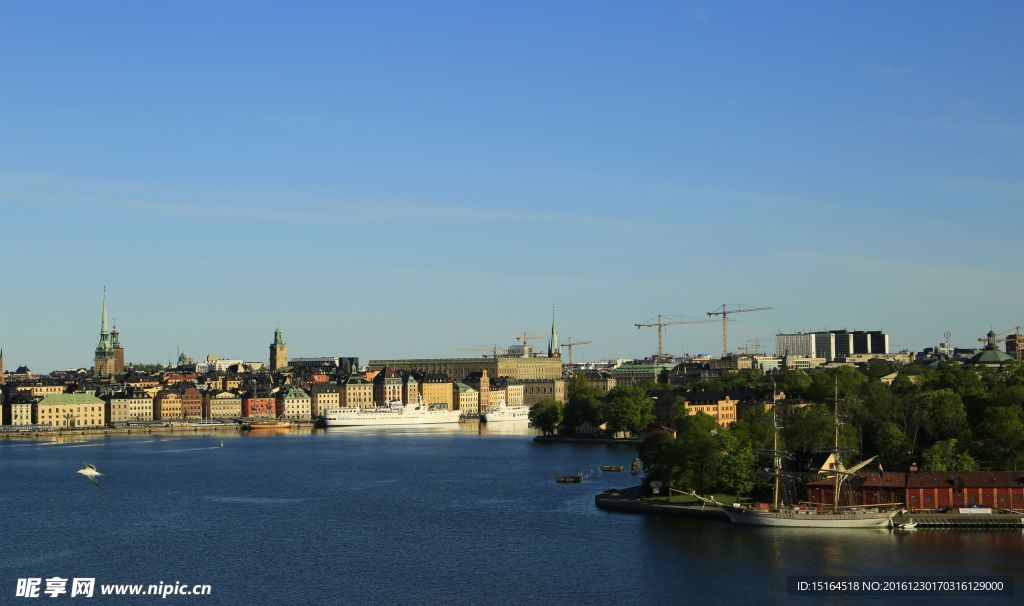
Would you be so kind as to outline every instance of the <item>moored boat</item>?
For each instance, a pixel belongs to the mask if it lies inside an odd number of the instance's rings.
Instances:
[[[489,423],[507,421],[527,421],[529,417],[530,406],[508,406],[501,404],[485,412],[480,415],[481,421]]]
[[[330,427],[387,426],[458,423],[461,413],[457,410],[450,410],[445,406],[433,406],[420,403],[411,406],[398,400],[387,403],[389,405],[370,408],[356,408],[346,407],[328,408],[324,414],[325,426]]]

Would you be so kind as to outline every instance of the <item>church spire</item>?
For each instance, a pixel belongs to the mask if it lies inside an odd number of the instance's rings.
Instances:
[[[104,285],[103,292],[102,314],[101,331],[101,335],[109,333],[109,328],[107,308],[106,297],[106,289]]]
[[[555,317],[555,307],[553,304],[552,309],[552,319],[551,332],[548,349],[548,357],[560,357],[560,347]]]

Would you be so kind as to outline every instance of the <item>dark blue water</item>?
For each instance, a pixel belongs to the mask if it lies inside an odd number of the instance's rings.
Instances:
[[[634,452],[622,447],[534,444],[528,435],[480,435],[474,423],[457,431],[349,430],[262,436],[118,437],[62,443],[0,441],[0,603],[238,604],[447,603],[492,604],[525,603],[727,604],[820,603],[786,594],[786,577],[797,574],[1014,574],[1024,592],[1024,537],[1018,532],[949,532],[827,531],[744,528],[716,522],[603,513],[593,506],[593,495],[607,488],[632,483],[629,474],[595,474],[579,485],[554,484],[554,475],[599,469],[599,465],[630,465]],[[15,599],[16,578],[52,576],[97,578],[97,583],[209,583],[214,590],[208,597]],[[87,461],[106,474],[98,488],[73,473]],[[879,597],[861,600],[829,599],[839,603],[877,603]],[[971,603],[1010,603],[1007,599],[970,599]],[[962,603],[961,598],[939,598],[939,603]]]

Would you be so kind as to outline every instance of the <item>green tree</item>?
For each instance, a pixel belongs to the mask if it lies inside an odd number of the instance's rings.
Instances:
[[[774,429],[771,409],[761,406],[751,406],[746,408],[732,428],[732,432],[741,444],[745,444],[754,449],[772,449],[774,441]]]
[[[665,433],[657,433],[645,440],[638,446],[638,451],[645,473],[644,483],[649,484],[653,481],[658,481],[667,486],[683,487],[684,483],[683,479],[685,460],[685,455],[680,441]]]
[[[608,424],[610,430],[614,432],[623,431],[634,434],[645,428],[654,420],[653,409],[653,402],[642,388],[627,386],[615,388],[608,393],[604,407],[604,417]]]
[[[600,394],[599,390],[588,386],[573,390],[564,408],[564,422],[569,428],[574,428],[586,422],[598,425],[603,422],[603,408],[599,398]]]
[[[699,492],[703,492],[716,486],[718,482],[718,474],[723,454],[717,435],[723,430],[714,418],[703,413],[682,418],[677,436],[681,446],[680,454],[682,458],[681,468],[681,482],[683,487]]]
[[[907,437],[901,428],[891,422],[885,422],[878,430],[874,440],[878,455],[884,464],[892,466],[903,466],[911,454]]]
[[[991,407],[985,411],[983,420],[978,429],[978,436],[985,436],[979,440],[981,449],[989,468],[997,470],[1019,470],[1024,468],[1024,419],[1020,408],[1014,407]]]
[[[923,452],[923,461],[924,469],[931,471],[972,471],[977,470],[977,463],[970,455],[958,448],[958,440],[954,438],[937,442]]]
[[[950,389],[942,389],[921,395],[924,399],[923,408],[923,429],[928,441],[932,442],[954,438],[962,438],[968,431],[968,426],[966,410],[960,395]]]
[[[546,399],[538,402],[530,408],[529,417],[530,425],[539,429],[546,435],[551,435],[555,433],[563,418],[563,409],[561,404],[551,399]]]
[[[776,376],[776,389],[786,394],[787,398],[796,398],[805,397],[808,389],[811,384],[811,379],[809,375],[803,371],[798,369],[785,369]]]
[[[729,430],[722,430],[717,435],[722,455],[718,473],[718,487],[727,492],[739,496],[744,496],[750,493],[754,486],[754,475],[757,459],[753,449],[747,444],[741,443]]]

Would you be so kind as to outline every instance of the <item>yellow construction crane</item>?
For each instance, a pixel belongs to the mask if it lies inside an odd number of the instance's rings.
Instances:
[[[498,354],[503,355],[507,354],[507,349],[503,348],[498,348],[496,344],[491,348],[460,348],[459,351],[460,351],[490,352],[495,359],[500,355]],[[486,354],[482,357],[488,357]]]
[[[728,355],[728,319],[729,315],[737,313],[751,312],[769,310],[773,308],[767,306],[759,307],[752,307],[736,304],[722,304],[720,311],[717,307],[715,311],[707,312],[707,316],[722,316],[723,356]]]
[[[715,323],[715,320],[687,320],[683,319],[677,320],[664,320],[663,317],[672,317],[658,314],[655,321],[651,321],[633,324],[639,329],[646,327],[657,327],[658,331],[658,349],[657,360],[660,361],[664,358],[663,347],[663,336],[664,328],[671,325],[711,323]]]
[[[568,348],[568,363],[571,370],[573,363],[573,350],[574,346],[590,344],[593,342],[588,340],[578,341],[573,341],[571,336],[566,343],[561,344],[561,347]]]

